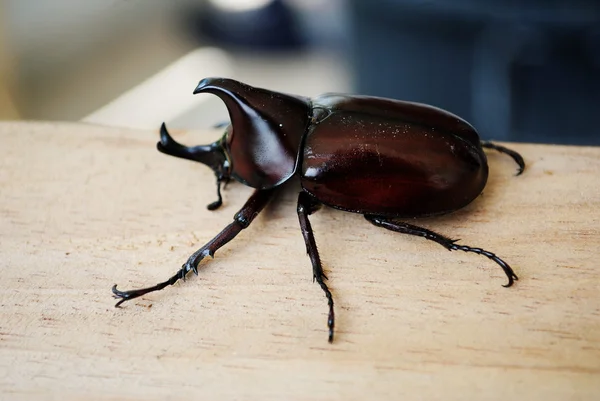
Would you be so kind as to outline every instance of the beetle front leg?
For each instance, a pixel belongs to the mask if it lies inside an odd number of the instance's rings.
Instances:
[[[443,246],[450,251],[459,250],[466,252],[471,252],[485,256],[497,263],[504,271],[508,278],[508,283],[503,287],[509,287],[513,285],[514,280],[519,280],[517,276],[509,265],[495,254],[480,248],[475,248],[463,245],[456,245],[457,240],[453,240],[442,235],[421,227],[402,222],[399,222],[385,217],[369,215],[365,215],[365,218],[374,225],[380,227],[396,232],[423,237],[433,241]]]
[[[222,203],[221,184],[224,180],[218,177],[216,181],[217,185],[217,196],[219,198],[215,201],[207,205],[207,209],[213,211],[217,209],[222,206]]]
[[[191,271],[198,275],[197,266],[207,256],[214,257],[215,252],[234,238],[239,232],[248,227],[254,219],[266,205],[273,195],[274,189],[268,190],[256,190],[251,196],[246,203],[234,217],[234,221],[224,229],[219,234],[206,244],[191,255],[178,272],[166,281],[159,283],[154,286],[146,288],[134,290],[124,291],[117,290],[116,284],[111,288],[115,298],[121,298],[114,307],[118,307],[124,302],[144,295],[151,292],[157,291],[174,284],[181,279],[185,280],[186,275]]]
[[[324,292],[327,299],[329,307],[328,324],[329,334],[328,339],[329,343],[333,342],[335,321],[334,310],[334,304],[332,295],[328,287],[323,280],[328,280],[324,274],[313,232],[308,216],[315,212],[320,208],[321,204],[316,202],[308,193],[301,191],[298,198],[297,211],[302,233],[305,241],[307,252],[311,260],[313,268],[313,281],[316,281]]]

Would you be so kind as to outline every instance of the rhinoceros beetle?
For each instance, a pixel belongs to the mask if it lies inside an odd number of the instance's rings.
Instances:
[[[116,285],[111,289],[120,306],[123,302],[172,285],[192,271],[197,275],[197,267],[205,257],[210,256],[250,225],[281,185],[294,176],[299,176],[301,186],[297,204],[297,215],[313,270],[313,280],[320,285],[328,301],[328,340],[332,343],[334,334],[334,301],[327,284],[309,218],[322,205],[363,215],[371,224],[396,232],[423,237],[438,243],[450,251],[457,250],[483,255],[497,263],[508,277],[507,288],[518,278],[510,266],[495,254],[482,249],[458,244],[452,239],[424,228],[398,220],[451,213],[471,203],[484,189],[488,176],[488,164],[483,148],[493,149],[511,156],[519,166],[518,175],[526,168],[523,158],[516,152],[495,144],[481,141],[475,129],[464,120],[448,112],[428,105],[375,97],[327,94],[311,99],[253,87],[231,79],[207,78],[200,81],[193,93],[213,93],[225,103],[231,121],[222,137],[211,145],[190,147],[177,143],[169,134],[163,122],[157,149],[165,154],[202,163],[210,167],[216,174],[218,200],[208,205],[208,209],[215,210],[222,204],[221,185],[233,179],[255,189],[246,203],[220,233],[190,256],[179,271],[168,280],[151,287],[127,291],[118,291]]]

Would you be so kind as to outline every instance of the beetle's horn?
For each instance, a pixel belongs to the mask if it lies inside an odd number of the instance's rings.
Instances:
[[[309,122],[310,106],[309,99],[254,87],[231,79],[211,77],[201,80],[195,89],[193,94],[208,93],[216,95],[224,102],[228,110],[231,123],[227,136],[227,151],[233,163],[232,167],[236,179],[254,188],[268,188],[278,184],[291,176],[295,170],[296,159],[302,136]]]
[[[173,139],[168,132],[165,124],[163,123],[160,129],[160,142],[157,143],[157,149],[161,152],[173,156],[199,162],[208,166],[212,169],[220,180],[227,179],[228,174],[226,170],[227,164],[227,159],[220,141],[215,142],[211,144],[189,147],[184,146]]]
[[[271,128],[277,130],[280,126],[284,127],[283,131],[290,129],[304,130],[306,124],[305,117],[308,112],[307,105],[309,99],[254,87],[232,79],[211,77],[202,79],[192,93],[196,94],[205,92],[214,94],[223,100],[227,107],[229,112],[232,126],[236,129],[243,129],[248,133],[253,132],[257,133],[264,131],[264,124],[275,124]],[[258,115],[260,119],[255,120]]]

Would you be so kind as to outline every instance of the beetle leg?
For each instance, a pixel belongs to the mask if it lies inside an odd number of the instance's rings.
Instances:
[[[365,218],[374,225],[380,227],[393,231],[405,234],[420,236],[433,241],[443,246],[450,251],[459,250],[466,252],[471,252],[485,256],[497,263],[504,271],[508,278],[508,283],[503,287],[509,287],[513,285],[514,280],[518,280],[518,278],[510,266],[504,261],[493,253],[487,251],[480,248],[475,248],[463,245],[456,245],[457,240],[453,240],[442,235],[421,227],[402,222],[399,222],[389,218],[371,215],[365,215]]]
[[[221,178],[217,177],[217,193],[218,199],[215,201],[207,205],[207,209],[213,211],[217,209],[222,205],[221,184],[223,180]]]
[[[334,312],[334,304],[332,295],[328,287],[324,282],[327,278],[324,273],[318,251],[313,232],[308,216],[315,212],[320,208],[321,204],[316,202],[307,192],[301,191],[298,198],[297,209],[301,230],[305,241],[307,252],[311,260],[313,268],[313,281],[316,281],[324,292],[327,299],[329,307],[328,324],[329,334],[328,339],[329,343],[333,342],[335,319]]]
[[[141,296],[151,292],[157,291],[174,284],[180,279],[184,279],[191,270],[197,275],[197,266],[207,256],[214,257],[215,252],[234,238],[242,230],[248,227],[254,219],[266,205],[274,193],[273,189],[267,190],[257,190],[253,193],[245,204],[234,217],[234,221],[226,227],[216,236],[202,247],[192,254],[187,261],[177,273],[167,280],[154,286],[141,289],[125,291],[117,290],[116,284],[111,288],[115,298],[121,298],[114,307],[118,307],[124,302]]]
[[[523,157],[517,152],[502,146],[489,142],[482,141],[480,145],[484,148],[493,149],[497,151],[508,155],[513,158],[516,163],[517,163],[519,167],[518,171],[516,175],[522,174],[525,168],[525,163]]]

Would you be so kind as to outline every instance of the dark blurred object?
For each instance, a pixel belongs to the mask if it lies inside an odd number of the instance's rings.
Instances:
[[[192,31],[205,40],[209,40],[219,46],[232,46],[244,48],[267,50],[294,50],[303,46],[304,42],[293,13],[287,5],[280,0],[268,1],[264,6],[242,10],[234,10],[219,6],[217,1],[207,3],[200,11],[191,14]]]
[[[512,141],[600,145],[600,129],[597,121],[600,110],[600,1],[584,0],[561,2],[543,0],[523,2],[481,0],[431,1],[403,0],[382,0],[376,1],[350,0],[351,23],[357,92],[429,103],[453,112],[470,121],[484,138]]]

